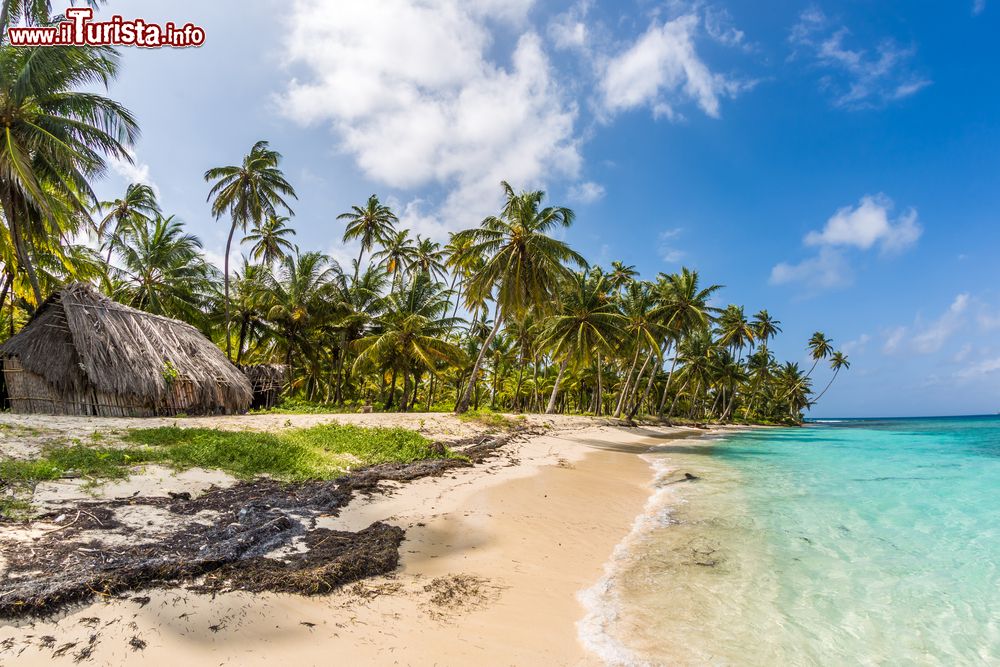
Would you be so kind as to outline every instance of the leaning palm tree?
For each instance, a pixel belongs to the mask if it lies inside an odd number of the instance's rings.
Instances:
[[[244,237],[244,242],[251,242],[250,257],[261,264],[269,267],[276,261],[281,259],[289,254],[294,250],[294,246],[286,237],[295,235],[295,230],[287,226],[290,218],[282,216],[268,216],[266,220],[255,226],[249,234]]]
[[[41,302],[42,292],[32,261],[31,248],[37,243],[59,251],[55,240],[65,238],[79,223],[79,216],[89,214],[97,200],[88,182],[103,175],[107,156],[130,160],[128,148],[138,136],[138,125],[130,112],[117,102],[85,88],[107,84],[119,74],[119,55],[110,48],[66,47],[0,48],[0,115],[4,137],[0,146],[0,204],[12,244],[13,272],[26,274],[34,302]]]
[[[347,224],[343,237],[344,242],[358,239],[361,247],[355,268],[354,280],[357,281],[364,252],[371,250],[376,243],[385,244],[395,233],[394,226],[399,220],[389,207],[382,204],[376,194],[372,194],[364,206],[352,206],[352,210],[338,216],[337,220],[345,220]]]
[[[553,297],[559,283],[572,277],[572,273],[565,263],[572,262],[585,268],[586,260],[566,244],[547,235],[551,229],[571,226],[575,214],[566,207],[540,207],[545,195],[542,191],[516,193],[506,181],[502,183],[507,202],[499,215],[486,218],[480,227],[458,233],[456,237],[468,237],[471,241],[470,252],[485,258],[485,267],[470,278],[467,288],[467,301],[487,300],[492,294],[496,303],[493,329],[482,346],[456,410],[459,414],[467,411],[487,349],[507,316],[521,315],[532,307],[540,314],[551,312],[554,306]]]
[[[819,361],[828,357],[833,351],[832,340],[826,337],[824,333],[820,332],[815,332],[811,337],[808,343],[808,347],[813,363],[809,371],[806,375],[807,378],[811,376]]]
[[[128,186],[124,195],[120,198],[110,201],[100,202],[98,206],[99,210],[107,212],[97,224],[96,231],[98,238],[107,249],[106,263],[110,264],[114,245],[117,241],[121,230],[128,225],[141,224],[160,214],[160,209],[155,192],[151,186],[145,184],[133,183]]]
[[[259,224],[265,217],[277,215],[279,207],[291,215],[292,211],[285,198],[297,198],[295,191],[285,178],[279,167],[281,155],[270,148],[267,141],[258,141],[239,165],[218,167],[207,170],[203,178],[212,184],[208,197],[212,204],[212,213],[218,219],[228,212],[231,218],[231,225],[226,244],[224,260],[224,289],[226,348],[228,357],[232,360],[229,259],[233,237],[238,227],[245,230],[249,224]]]
[[[834,372],[833,376],[827,385],[819,395],[812,399],[811,403],[814,404],[828,391],[839,374],[840,370],[850,368],[850,363],[847,356],[839,351],[832,352],[830,365]]]

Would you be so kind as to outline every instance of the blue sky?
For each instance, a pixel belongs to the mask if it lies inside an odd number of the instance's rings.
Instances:
[[[579,218],[565,237],[594,262],[635,264],[646,278],[687,265],[725,287],[720,305],[740,302],[751,313],[764,306],[784,324],[776,354],[805,363],[804,341],[821,328],[853,361],[812,416],[925,415],[1000,411],[1000,297],[997,255],[1000,238],[1000,42],[1000,2],[767,2],[709,2],[474,0],[259,1],[112,0],[101,13],[201,24],[208,33],[205,47],[183,51],[127,49],[112,94],[136,113],[144,130],[133,165],[117,165],[98,191],[112,198],[132,179],[155,183],[165,209],[184,219],[218,262],[226,227],[210,218],[202,174],[208,167],[236,163],[256,139],[267,139],[284,154],[286,172],[300,194],[295,221],[298,245],[346,259],[357,253],[339,242],[342,229],[335,216],[374,192],[391,202],[414,232],[444,238],[448,231],[475,224],[499,203],[501,177],[521,188],[544,188],[554,202],[574,207]],[[820,389],[830,375],[825,369],[815,374]]]

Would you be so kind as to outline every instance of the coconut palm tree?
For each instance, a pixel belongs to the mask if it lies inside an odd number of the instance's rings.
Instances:
[[[371,250],[376,243],[385,245],[395,234],[394,226],[398,221],[397,217],[388,206],[382,204],[376,194],[372,194],[363,206],[354,205],[351,210],[340,215],[336,218],[347,222],[343,238],[344,243],[354,240],[359,240],[361,246],[353,279],[357,280],[364,252]]]
[[[113,271],[113,297],[122,303],[156,314],[196,323],[204,329],[206,325],[205,315],[213,290],[213,271],[201,255],[202,243],[197,237],[185,231],[182,221],[173,216],[157,215],[148,220],[136,220],[122,230],[113,247],[121,259],[121,267]]]
[[[762,309],[754,316],[751,325],[755,338],[760,341],[762,351],[765,362],[756,364],[754,375],[754,381],[750,399],[745,407],[744,418],[748,417],[756,402],[758,393],[766,376],[769,366],[769,358],[768,345],[769,341],[782,331],[781,322],[773,318],[766,309]]]
[[[404,412],[416,401],[416,391],[410,378],[417,378],[426,371],[437,375],[437,362],[458,363],[463,355],[462,350],[447,339],[453,323],[447,315],[449,304],[444,286],[434,282],[426,275],[419,275],[410,287],[388,294],[385,312],[376,319],[374,330],[354,344],[358,354],[354,364],[356,370],[366,364],[379,368],[390,368],[403,375],[404,387],[401,408]]]
[[[392,278],[392,289],[396,290],[397,284],[401,287],[403,282],[402,277],[415,260],[417,248],[409,234],[409,230],[404,229],[390,235],[383,243],[383,249],[373,254],[373,259],[383,265],[386,271]]]
[[[541,343],[544,348],[549,350],[553,358],[570,363],[577,369],[595,365],[598,371],[597,394],[597,413],[600,414],[601,398],[601,377],[600,372],[601,354],[611,354],[621,339],[626,319],[618,310],[617,305],[608,296],[605,277],[584,271],[574,275],[559,296],[559,306],[557,312],[547,319]],[[549,404],[553,408],[560,387],[557,380]]]
[[[290,219],[288,217],[271,215],[267,217],[261,224],[257,224],[248,235],[244,237],[244,242],[251,242],[250,257],[254,260],[268,267],[292,252],[295,246],[285,237],[295,236],[295,230],[287,226]]]
[[[446,255],[440,244],[429,239],[417,235],[416,244],[410,269],[414,279],[421,274],[427,275],[433,281],[444,281],[446,274],[446,268],[445,263]]]
[[[107,249],[106,263],[110,264],[114,245],[123,226],[143,223],[161,213],[155,192],[151,186],[145,184],[133,183],[127,187],[125,194],[120,198],[111,201],[99,202],[98,209],[102,211],[107,211],[104,217],[97,223],[96,230],[98,238]]]
[[[824,333],[816,331],[811,337],[808,343],[808,347],[813,364],[806,376],[810,378],[819,361],[828,357],[833,351],[832,340],[826,337]]]
[[[49,23],[53,20],[52,9],[52,2],[48,0],[3,0],[3,4],[0,10],[0,46],[6,39],[8,27],[22,22],[31,25],[44,25]],[[86,0],[85,4],[94,9],[107,0]]]
[[[560,281],[570,278],[572,273],[565,263],[572,262],[584,268],[586,261],[566,244],[547,235],[554,228],[571,226],[574,213],[566,207],[540,207],[545,195],[540,191],[516,193],[506,181],[501,183],[507,200],[499,216],[490,216],[477,228],[460,232],[456,236],[470,238],[471,252],[484,258],[485,266],[470,278],[467,286],[468,298],[486,300],[492,295],[497,303],[493,329],[481,349],[456,411],[462,413],[467,411],[486,351],[507,316],[518,316],[533,307],[539,314],[547,314],[554,308],[553,297]]]
[[[658,410],[659,418],[663,417],[666,400],[678,359],[677,348],[680,341],[693,332],[699,332],[708,327],[714,314],[719,310],[709,305],[709,301],[716,292],[722,289],[721,285],[711,285],[701,288],[699,273],[682,266],[681,273],[659,275],[656,286],[656,293],[659,304],[654,313],[661,323],[666,340],[665,347],[673,345],[675,352],[670,371],[665,382]]]
[[[834,351],[831,356],[830,366],[834,371],[833,376],[827,385],[819,395],[814,398],[811,402],[813,404],[817,403],[828,390],[836,379],[841,369],[850,369],[850,363],[847,356],[839,351]]]
[[[240,165],[218,167],[207,170],[203,178],[212,185],[207,199],[212,203],[212,213],[218,220],[227,212],[232,220],[226,244],[224,260],[224,291],[226,348],[228,357],[232,359],[229,262],[232,240],[237,228],[245,230],[249,224],[259,225],[265,217],[276,216],[279,209],[293,215],[286,198],[297,198],[294,188],[288,183],[279,167],[282,155],[270,148],[267,141],[258,141],[244,158]]]
[[[631,364],[625,377],[614,414],[616,418],[620,416],[628,398],[639,385],[640,380],[653,355],[659,355],[662,332],[657,319],[654,315],[657,303],[650,283],[632,281],[625,289],[620,300],[621,309],[624,319],[622,328],[633,352]],[[645,357],[645,363],[633,382],[640,356]],[[614,284],[613,278],[609,281]]]
[[[622,262],[614,260],[611,264],[611,271],[607,274],[609,285],[613,291],[619,291],[631,283],[640,275],[634,266],[627,266]]]
[[[3,120],[3,140],[0,146],[0,204],[11,241],[14,273],[26,273],[34,304],[41,301],[43,294],[30,256],[34,244],[48,245],[58,253],[58,241],[76,230],[81,216],[87,215],[97,200],[88,181],[105,173],[107,156],[130,161],[129,147],[139,135],[138,125],[130,112],[118,103],[93,91],[94,86],[106,85],[118,75],[119,56],[109,48],[67,47],[0,48],[0,116]],[[29,6],[17,4],[17,11]]]

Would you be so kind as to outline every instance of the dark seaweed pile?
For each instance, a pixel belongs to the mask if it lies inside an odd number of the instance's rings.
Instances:
[[[310,595],[325,594],[344,584],[393,571],[398,565],[399,547],[405,537],[404,529],[377,521],[360,532],[335,531],[316,527],[316,517],[337,515],[356,493],[389,493],[380,481],[402,482],[441,475],[458,468],[473,466],[497,454],[498,449],[525,431],[457,443],[464,458],[431,459],[407,464],[386,464],[360,469],[336,480],[288,484],[268,479],[242,482],[226,489],[214,488],[193,500],[187,493],[162,497],[141,497],[76,503],[62,512],[65,528],[51,531],[26,548],[24,543],[0,545],[9,567],[0,589],[0,618],[49,615],[69,604],[89,601],[96,596],[110,597],[155,587],[185,585],[198,592],[241,590],[255,592],[269,591]],[[132,546],[112,546],[94,538],[85,541],[80,533],[123,528],[114,518],[114,509],[127,506],[160,506],[178,517],[176,531]],[[278,559],[264,556],[301,536],[306,550]],[[215,513],[210,524],[187,519],[205,510]],[[38,519],[53,520],[51,513]]]

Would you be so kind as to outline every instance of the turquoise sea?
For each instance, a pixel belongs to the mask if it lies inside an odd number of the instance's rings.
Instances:
[[[710,440],[650,441],[649,459],[657,471],[657,492],[628,539],[619,547],[602,583],[581,596],[591,613],[581,625],[581,638],[612,664],[841,665],[1000,665],[1000,417],[860,420],[830,420],[798,429],[758,429]]]

